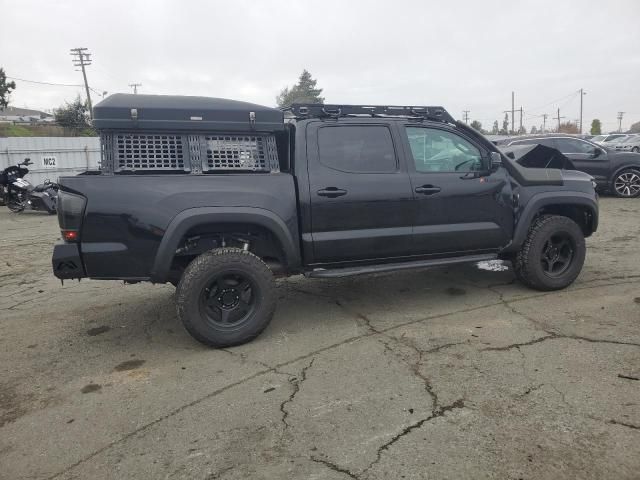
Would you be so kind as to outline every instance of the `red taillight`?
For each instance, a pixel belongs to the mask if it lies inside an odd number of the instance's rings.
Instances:
[[[78,237],[78,232],[75,230],[63,230],[61,231],[63,239],[68,242],[73,242],[77,241]]]

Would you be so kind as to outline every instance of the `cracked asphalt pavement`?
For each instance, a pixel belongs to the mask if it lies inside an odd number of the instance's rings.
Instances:
[[[472,265],[333,280],[313,280],[296,277],[279,281],[280,302],[275,318],[264,334],[248,345],[213,351],[195,342],[176,320],[172,286],[93,281],[67,282],[63,286],[50,274],[50,250],[59,235],[55,217],[28,212],[18,215],[0,209],[0,479],[120,479],[143,478],[188,479],[294,478],[323,479],[475,479],[640,478],[640,199],[625,200],[602,198],[600,231],[589,240],[586,264],[577,282],[565,291],[546,293],[529,290],[514,281],[512,270],[486,272]]]

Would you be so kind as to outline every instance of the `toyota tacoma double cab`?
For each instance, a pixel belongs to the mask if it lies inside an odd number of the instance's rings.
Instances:
[[[517,155],[508,156],[475,130],[452,118],[443,107],[423,106],[294,105],[284,111],[243,102],[215,98],[116,94],[94,106],[94,124],[101,136],[102,158],[99,170],[59,179],[58,217],[63,241],[53,248],[53,272],[60,280],[82,278],[175,284],[177,315],[195,339],[217,348],[251,341],[263,331],[274,314],[277,299],[275,277],[303,274],[309,277],[327,278],[500,259],[512,261],[517,278],[532,289],[559,290],[575,281],[585,260],[585,239],[598,229],[598,205],[592,176],[572,170],[524,167]],[[541,153],[530,146],[524,155]]]

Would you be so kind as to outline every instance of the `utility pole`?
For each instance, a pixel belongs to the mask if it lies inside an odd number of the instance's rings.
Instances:
[[[468,124],[468,122],[470,110],[463,110],[463,117],[466,124]]]
[[[560,114],[560,110],[558,107],[557,112],[557,118],[556,116],[558,123],[558,134],[560,131],[561,119],[566,117],[561,117]]]
[[[128,85],[133,88],[133,93],[135,94],[139,93],[137,91],[137,87],[139,87],[143,85],[140,83],[133,83]]]
[[[75,48],[70,50],[71,54],[73,57],[73,63],[75,67],[80,67],[82,72],[84,81],[87,98],[90,119],[92,119],[93,112],[92,111],[92,103],[90,95],[90,91],[85,70],[85,66],[91,65],[91,54],[87,52],[87,48]]]
[[[621,124],[623,117],[623,116],[625,112],[618,112],[617,118],[619,122],[619,127],[618,132],[622,132]]]
[[[542,115],[543,119],[543,132],[541,133],[545,133],[546,129],[546,122],[548,115],[546,113]]]
[[[584,133],[583,132],[583,98],[585,94],[586,96],[586,91],[585,93],[582,87],[580,90],[580,134]]]
[[[522,130],[523,125],[522,124],[523,112],[523,108],[521,105],[520,110],[520,119],[519,123],[520,127],[519,128],[519,132],[523,131]]]
[[[512,92],[512,104],[511,115],[512,133],[516,132],[515,131],[514,114],[515,116],[515,95],[513,90]]]

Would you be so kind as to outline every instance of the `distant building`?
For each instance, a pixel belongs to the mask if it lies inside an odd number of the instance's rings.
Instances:
[[[10,106],[0,110],[0,122],[17,123],[17,124],[24,123],[30,124],[39,123],[39,124],[46,123],[51,123],[55,121],[53,115],[41,111],[29,109],[19,108]]]

